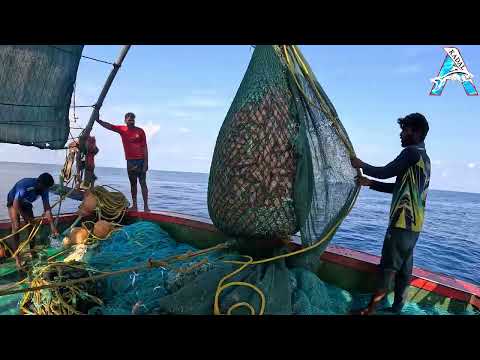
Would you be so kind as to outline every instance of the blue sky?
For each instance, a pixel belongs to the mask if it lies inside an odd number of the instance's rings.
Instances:
[[[426,143],[432,163],[431,188],[457,191],[480,192],[480,97],[467,97],[460,83],[448,82],[441,97],[428,96],[431,86],[430,79],[437,75],[445,56],[442,46],[299,46],[335,107],[361,159],[374,165],[384,165],[400,152],[399,129],[395,119],[412,112],[421,112],[428,118],[431,128]],[[123,115],[130,111],[136,113],[138,125],[146,129],[149,145],[151,169],[201,172],[208,172],[218,132],[246,69],[253,50],[250,46],[132,46],[101,110],[101,119],[118,124],[123,123]],[[77,105],[93,105],[110,70],[109,65],[82,59],[78,74],[76,99]],[[97,166],[126,167],[120,137],[96,125],[93,131],[101,151],[96,158]],[[60,164],[64,162],[65,151],[46,151],[6,144],[0,144],[0,159],[6,161],[54,163]],[[476,86],[480,86],[480,46],[446,45],[459,47],[469,70],[473,73]],[[85,46],[84,55],[114,62],[120,46]],[[84,125],[89,116],[89,110],[78,109],[79,124]]]

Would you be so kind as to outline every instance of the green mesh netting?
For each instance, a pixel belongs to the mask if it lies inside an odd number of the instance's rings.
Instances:
[[[176,242],[162,229],[158,225],[148,222],[139,222],[124,227],[119,231],[112,234],[109,239],[100,242],[95,246],[89,249],[84,259],[89,266],[101,271],[114,271],[132,267],[146,263],[150,259],[164,259],[171,256],[197,250],[186,244]],[[159,298],[165,295],[170,291],[180,287],[183,281],[208,268],[208,264],[182,277],[183,273],[174,271],[170,268],[159,268],[146,271],[125,274],[107,278],[103,283],[103,291],[102,298],[106,305],[91,310],[90,313],[97,314],[131,314],[135,304],[138,308],[137,314],[151,313]],[[178,270],[191,265],[191,261],[180,261],[175,264],[174,269]]]
[[[238,252],[229,250],[213,253],[196,258],[180,261],[167,267],[116,276],[104,280],[102,298],[105,304],[89,310],[90,314],[185,314],[212,315],[216,289],[221,278],[236,269],[239,265],[224,263],[225,259],[240,259]],[[244,281],[255,285],[266,295],[266,314],[324,314],[347,313],[351,297],[347,292],[324,283],[314,273],[301,268],[289,269],[282,260],[271,264],[250,268],[228,281]],[[155,224],[142,221],[125,227],[121,230],[88,251],[84,260],[91,267],[101,271],[121,270],[145,263],[149,259],[162,259],[198,250],[188,245],[175,242],[165,231]],[[222,293],[220,301],[222,313],[226,313],[228,308],[240,300],[250,303],[256,311],[260,306],[260,297],[249,288],[239,287],[232,287]],[[232,314],[249,314],[249,310],[238,308]]]
[[[0,50],[0,142],[34,146],[39,148],[58,149],[63,148],[68,137],[69,129],[69,121],[68,117],[72,93],[83,48],[83,45],[1,45]]]
[[[230,259],[242,259],[238,251],[231,249],[207,254],[173,263],[166,267],[127,273],[88,283],[87,294],[101,297],[103,305],[98,306],[82,293],[78,293],[77,303],[72,304],[77,311],[94,315],[163,314],[190,314],[211,315],[214,311],[215,295],[219,281],[226,275],[234,270],[238,269],[239,265],[226,263]],[[370,299],[370,294],[354,294],[323,282],[312,272],[302,267],[291,267],[285,261],[281,260],[270,263],[252,266],[225,282],[242,281],[257,286],[265,296],[265,314],[325,315],[334,314],[347,314],[351,310],[365,307]],[[112,271],[129,268],[144,264],[151,258],[157,260],[198,250],[188,245],[176,242],[157,224],[141,221],[127,226],[89,248],[84,259],[88,271],[95,273],[99,271]],[[262,306],[260,296],[250,288],[239,286],[231,286],[220,294],[219,303],[222,315],[227,313],[229,308],[240,302],[249,303],[257,314]],[[19,304],[24,294],[15,294],[0,297],[0,315],[19,314]],[[413,314],[432,315],[449,313],[439,308],[410,303],[404,309],[403,314]],[[232,314],[249,314],[250,310],[244,306],[233,310]],[[47,300],[52,294],[50,290],[41,290],[43,299]],[[476,313],[472,311],[466,311],[465,315]],[[88,301],[82,306],[81,299]],[[385,301],[384,307],[392,305]]]
[[[286,238],[300,231],[304,245],[312,245],[331,233],[350,209],[358,192],[354,179],[356,172],[350,165],[349,158],[353,152],[353,148],[335,110],[313,75],[296,46],[257,46],[244,77],[219,133],[211,166],[208,191],[208,207],[210,216],[215,226],[230,236],[246,238],[257,243]],[[324,241],[324,246],[317,250],[317,256],[326,246],[329,241]]]

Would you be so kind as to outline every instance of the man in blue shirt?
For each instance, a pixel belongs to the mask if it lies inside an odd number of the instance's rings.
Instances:
[[[34,218],[32,203],[37,200],[39,196],[42,198],[45,215],[49,222],[51,227],[51,231],[54,236],[59,234],[54,224],[49,202],[49,189],[54,183],[53,177],[47,173],[43,173],[37,178],[24,178],[17,182],[7,195],[7,206],[9,215],[12,225],[12,234],[19,230],[20,214],[26,222],[31,223]],[[10,251],[10,257],[15,252],[19,245],[20,241],[19,234],[17,234],[11,238],[6,240],[6,251]],[[17,264],[20,268],[20,260],[17,254],[15,258]],[[30,244],[30,248],[34,248],[34,238]]]

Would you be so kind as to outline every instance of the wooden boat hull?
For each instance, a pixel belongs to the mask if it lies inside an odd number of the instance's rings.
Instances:
[[[480,287],[457,279],[418,268],[414,268],[412,279],[408,292],[408,301],[416,303],[420,306],[437,306],[451,313],[462,313],[466,310],[480,310]],[[319,259],[320,264],[318,272],[319,278],[328,283],[355,293],[371,293],[374,289],[377,267],[380,257],[336,246],[330,245]],[[151,221],[157,223],[177,241],[187,243],[199,249],[210,247],[225,241],[227,237],[214,227],[210,220],[171,212],[130,212],[125,215],[124,223],[128,224],[141,220]],[[59,231],[66,229],[76,218],[77,214],[63,214],[59,220]],[[4,277],[15,272],[14,264],[10,261],[0,266],[0,278]],[[10,223],[6,221],[0,221],[0,238],[10,233]],[[292,237],[291,249],[296,250],[300,248],[299,237]],[[40,237],[48,237],[49,228],[46,223],[41,230]]]

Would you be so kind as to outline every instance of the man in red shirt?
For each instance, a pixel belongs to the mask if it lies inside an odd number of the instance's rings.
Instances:
[[[148,202],[148,190],[146,182],[146,173],[148,169],[148,151],[145,133],[143,129],[135,126],[135,115],[129,112],[125,116],[125,125],[113,125],[107,122],[97,119],[97,122],[106,129],[119,133],[122,139],[127,165],[128,176],[130,181],[133,206],[129,209],[137,212],[137,178],[139,181],[141,186],[144,203],[144,210],[148,212],[149,211]]]

